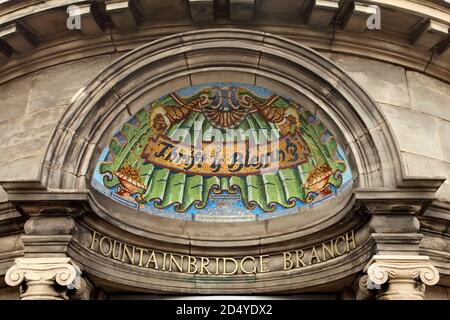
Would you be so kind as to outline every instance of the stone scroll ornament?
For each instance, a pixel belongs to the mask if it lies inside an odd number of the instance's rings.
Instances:
[[[432,264],[428,256],[410,255],[374,255],[364,270],[367,274],[367,283],[378,285],[379,292],[377,298],[385,300],[396,300],[400,299],[413,300],[420,300],[425,298],[425,285],[432,286],[439,282],[439,272]],[[384,288],[380,287],[384,284]]]
[[[317,117],[294,102],[267,89],[240,83],[211,83],[184,88],[170,93],[151,103],[132,116],[114,135],[98,161],[92,181],[93,187],[115,201],[138,210],[172,217],[213,216],[256,219],[298,212],[334,196],[351,183],[351,172],[345,155],[335,138]]]
[[[22,299],[58,299],[62,296],[53,289],[53,285],[57,285],[70,289],[79,290],[81,287],[81,270],[72,262],[70,258],[62,257],[52,257],[50,258],[17,258],[14,265],[8,270],[5,276],[5,282],[10,286],[17,286],[26,283],[28,288],[25,292],[21,294]]]
[[[413,279],[420,280],[423,284],[431,286],[437,284],[439,278],[439,274],[437,270],[428,260],[424,261],[417,261],[405,259],[405,261],[401,261],[401,257],[396,259],[381,259],[381,261],[376,261],[368,267],[367,273],[368,275],[368,279],[374,283],[380,285],[387,283],[391,279]]]

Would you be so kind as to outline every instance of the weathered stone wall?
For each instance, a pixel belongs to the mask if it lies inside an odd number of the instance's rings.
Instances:
[[[372,97],[382,108],[394,133],[403,157],[405,171],[408,176],[431,177],[450,177],[450,144],[448,140],[450,136],[450,85],[420,73],[409,71],[404,68],[383,62],[350,56],[322,53],[349,73]],[[14,180],[37,179],[45,151],[57,122],[75,94],[81,88],[96,74],[109,65],[119,54],[94,57],[62,64],[35,72],[0,85],[0,99],[2,103],[0,110],[0,132],[3,142],[0,146],[0,180]],[[450,201],[450,185],[447,180],[438,192],[439,200]]]
[[[408,176],[429,177],[443,177],[450,178],[450,85],[417,72],[409,71],[402,67],[367,59],[338,55],[328,56],[351,75],[355,81],[359,83],[381,107],[396,136],[397,142],[402,154],[405,172]],[[447,180],[438,192],[438,199],[450,202],[450,182]]]
[[[426,290],[425,300],[450,300],[450,289],[448,288],[443,287],[439,286],[434,286],[432,287],[428,287]]]
[[[20,298],[20,292],[18,287],[3,287],[5,288],[0,288],[0,300],[19,300]]]
[[[0,147],[0,180],[8,180],[37,179],[43,156],[52,133],[61,115],[68,105],[74,94],[97,73],[113,61],[111,55],[106,55],[63,64],[32,73],[23,77],[12,80],[0,86],[0,100],[2,104],[0,111],[0,131],[3,142]]]

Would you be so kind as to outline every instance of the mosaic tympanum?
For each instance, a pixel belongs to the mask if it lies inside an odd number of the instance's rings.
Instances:
[[[146,106],[129,119],[114,135],[98,160],[92,180],[92,186],[106,196],[123,205],[145,212],[162,216],[201,221],[230,222],[259,220],[298,212],[312,207],[323,201],[334,197],[351,183],[351,172],[345,155],[335,138],[316,116],[293,101],[264,88],[242,83],[209,83],[184,88],[168,94]]]

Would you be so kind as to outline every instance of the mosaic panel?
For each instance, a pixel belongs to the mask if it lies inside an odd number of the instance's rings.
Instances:
[[[122,205],[150,214],[187,220],[217,222],[232,222],[260,220],[300,212],[335,197],[351,184],[352,178],[350,167],[343,151],[332,134],[316,116],[292,100],[277,94],[268,89],[242,83],[208,83],[180,89],[166,95],[144,107],[117,130],[99,158],[91,182],[93,187],[107,197]]]

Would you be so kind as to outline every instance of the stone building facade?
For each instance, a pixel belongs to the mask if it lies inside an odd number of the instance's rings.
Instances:
[[[342,299],[450,299],[450,4],[441,0],[178,0],[20,1],[13,0],[0,2],[0,240],[0,299],[113,299],[125,294],[146,297],[174,295],[274,295]],[[190,166],[173,158],[174,136],[181,127],[183,135],[202,133],[201,147],[209,145],[204,133],[210,129],[226,138],[229,131],[245,128],[249,132],[271,129],[277,139],[251,146],[248,139],[199,151],[201,159],[177,148],[177,156],[192,160]],[[207,156],[220,152],[226,154],[220,167]],[[269,164],[278,166],[276,171],[263,171]]]

